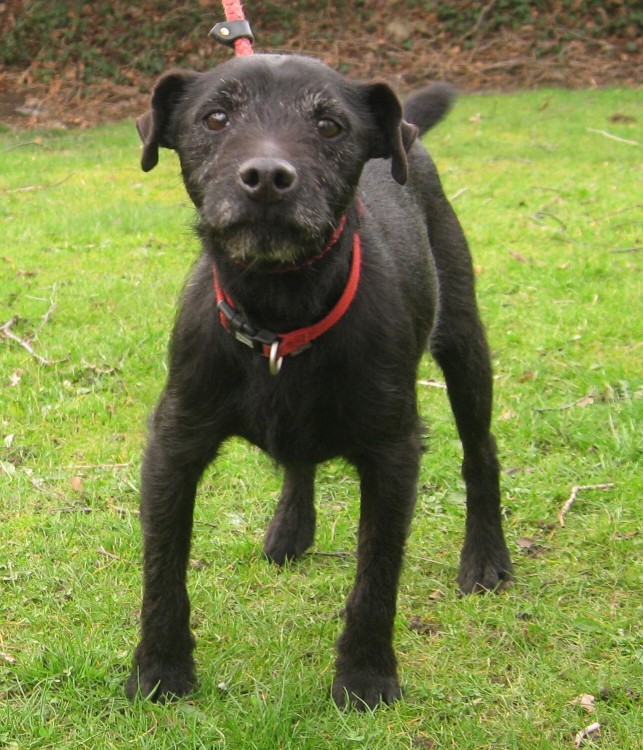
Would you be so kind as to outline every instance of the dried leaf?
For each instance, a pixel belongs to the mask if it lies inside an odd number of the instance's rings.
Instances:
[[[594,704],[595,696],[588,694],[582,694],[579,699],[579,705],[586,711],[590,713],[596,711]]]
[[[413,737],[412,743],[412,747],[421,750],[433,750],[438,747],[434,740],[427,736],[428,735],[420,734]]]
[[[596,699],[594,695],[588,694],[582,694],[577,698],[571,701],[570,700],[570,705],[578,705],[586,711],[591,713],[596,710],[594,703]]]
[[[212,564],[202,559],[195,559],[190,561],[190,567],[194,570],[202,570],[209,567]]]
[[[423,635],[435,635],[438,631],[437,626],[424,619],[419,615],[413,615],[409,622],[409,629]]]
[[[517,540],[518,547],[527,555],[534,557],[539,557],[547,551],[547,548],[540,544],[534,539],[526,537],[522,537]]]
[[[512,467],[503,471],[503,473],[508,476],[514,476],[521,473],[528,474],[532,474],[536,470],[532,467]]]
[[[636,117],[619,113],[615,113],[608,118],[609,121],[615,123],[632,123],[636,122]]]
[[[509,253],[514,259],[520,263],[525,264],[529,262],[527,258],[518,252],[516,251],[509,251]]]
[[[4,472],[7,476],[12,477],[16,474],[16,469],[15,465],[9,462],[0,461],[0,471]]]

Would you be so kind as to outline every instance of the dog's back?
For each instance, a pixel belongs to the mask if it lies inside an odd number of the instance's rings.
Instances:
[[[426,149],[418,139],[408,150],[408,179],[406,185],[399,185],[391,176],[390,164],[383,160],[371,160],[365,165],[360,185],[360,192],[369,213],[362,229],[368,238],[368,246],[373,249],[373,261],[387,266],[387,284],[399,283],[401,292],[395,299],[403,299],[406,311],[414,317],[416,337],[413,353],[419,357],[426,347],[428,337],[432,329],[438,302],[437,275],[430,238],[428,210],[441,192],[437,170]],[[404,120],[417,128],[420,137],[435,126],[448,114],[456,97],[454,86],[438,81],[418,90],[405,100],[403,106]]]

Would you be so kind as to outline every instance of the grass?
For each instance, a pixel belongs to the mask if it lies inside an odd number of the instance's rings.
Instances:
[[[234,440],[204,478],[198,502],[190,581],[201,687],[191,698],[170,706],[128,705],[122,689],[137,636],[141,546],[137,520],[138,470],[146,419],[164,379],[166,342],[178,292],[197,248],[174,154],[163,152],[160,166],[149,176],[138,171],[139,147],[131,122],[84,132],[5,133],[0,135],[0,324],[19,315],[11,330],[54,364],[44,366],[12,340],[0,340],[0,749],[12,748],[311,748],[572,748],[577,731],[598,720],[602,727],[595,746],[626,750],[640,747],[643,644],[641,636],[641,419],[640,147],[595,132],[642,143],[638,91],[554,92],[463,98],[447,121],[427,138],[475,253],[480,303],[494,353],[496,384],[495,429],[501,451],[507,536],[516,566],[516,585],[500,595],[458,599],[454,581],[464,513],[458,446],[443,390],[420,385],[422,411],[431,425],[430,448],[423,461],[418,503],[400,594],[396,637],[405,701],[372,715],[338,712],[328,698],[340,609],[351,584],[355,562],[348,556],[313,555],[278,572],[260,558],[261,540],[279,490],[280,474],[264,455]],[[329,463],[320,473],[318,553],[350,552],[354,549],[358,501],[355,475],[342,463]],[[555,518],[574,485],[614,484],[610,491],[581,490],[561,529]],[[573,701],[585,693],[596,697],[592,714]],[[420,377],[440,379],[438,369],[427,359]]]

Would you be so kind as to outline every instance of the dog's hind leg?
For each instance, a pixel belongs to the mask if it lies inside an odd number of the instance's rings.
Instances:
[[[458,583],[464,593],[494,589],[511,577],[511,564],[501,525],[499,481],[499,469],[494,438],[490,430],[492,383],[491,369],[482,327],[476,315],[467,321],[466,334],[461,338],[437,331],[432,340],[431,349],[445,376],[449,396],[463,448],[462,472],[466,484],[467,508],[465,539],[461,554]],[[462,325],[462,311],[459,311],[459,325]]]
[[[492,405],[492,375],[489,351],[475,301],[474,276],[467,243],[452,209],[445,200],[430,216],[429,233],[439,278],[440,302],[436,325],[430,341],[431,351],[443,371],[464,454],[462,470],[467,492],[467,511],[465,539],[461,554],[458,583],[464,593],[494,589],[511,577],[511,564],[501,525],[499,473],[495,442],[490,429]]]
[[[354,585],[345,609],[345,626],[337,645],[336,673],[332,690],[334,700],[340,707],[348,704],[360,709],[374,709],[381,703],[390,703],[399,698],[401,693],[397,677],[396,660],[392,644],[397,591],[405,543],[415,501],[420,449],[419,435],[415,433],[392,445],[386,445],[377,454],[355,461],[361,479],[361,507],[359,528],[357,572]]]
[[[193,519],[193,512],[197,483],[204,469],[216,453],[219,442],[194,421],[190,421],[167,395],[160,402],[153,419],[142,469],[141,514],[144,542],[143,602],[141,614],[141,640],[135,652],[132,671],[126,686],[126,693],[131,700],[140,692],[143,697],[159,700],[188,693],[196,684],[192,654],[194,642],[189,625],[190,608],[186,586],[186,575]]]
[[[315,465],[301,465],[294,467],[286,467],[284,482],[277,508],[267,531],[264,542],[264,553],[266,557],[277,564],[282,565],[285,561],[302,555],[311,545],[314,539],[315,525],[314,490]]]

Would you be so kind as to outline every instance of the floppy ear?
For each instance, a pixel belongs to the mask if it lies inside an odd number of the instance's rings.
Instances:
[[[419,131],[416,126],[404,121],[402,117],[402,105],[394,92],[387,83],[375,83],[367,87],[367,97],[368,105],[375,119],[378,131],[373,143],[370,158],[391,158],[392,162],[391,170],[393,178],[400,184],[405,184],[408,177],[408,165],[406,155],[417,136]]]
[[[169,128],[171,116],[177,103],[187,84],[199,75],[192,71],[175,70],[164,74],[157,82],[151,99],[151,109],[136,120],[136,127],[144,145],[141,162],[142,169],[147,172],[158,164],[158,147],[175,148],[174,140]]]

